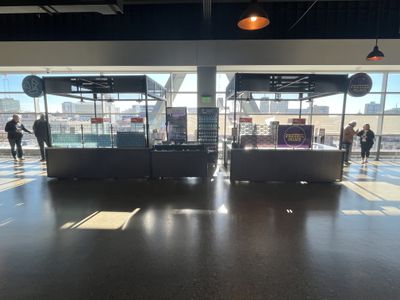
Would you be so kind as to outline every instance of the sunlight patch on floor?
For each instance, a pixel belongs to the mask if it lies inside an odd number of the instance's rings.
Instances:
[[[373,194],[361,186],[360,187],[359,182],[355,183],[351,181],[342,181],[344,182],[340,183],[352,191],[356,193],[362,197],[369,201],[382,201],[382,199],[378,196],[374,194]]]
[[[6,170],[0,170],[0,176],[8,176],[13,175],[19,172],[21,171],[16,171],[10,170],[12,171]]]
[[[1,192],[18,187],[22,186],[35,180],[36,179],[20,179],[10,178],[8,182],[0,183],[0,192]]]
[[[61,226],[60,229],[75,229],[98,230],[125,230],[129,222],[134,215],[141,210],[138,208],[131,212],[107,211],[97,211],[85,218],[80,221],[76,222],[68,222]]]
[[[19,174],[17,175],[28,176],[46,176],[48,172],[41,170],[39,171],[26,171]]]
[[[400,168],[387,168],[387,170],[397,173],[400,173]]]
[[[358,216],[362,215],[371,216],[400,216],[400,208],[392,206],[381,206],[381,209],[359,210],[344,210],[340,211],[345,215],[348,216]]]
[[[357,183],[360,187],[365,189],[369,192],[384,200],[391,201],[400,201],[400,186],[391,183],[379,181],[375,181],[371,182],[357,182]]]

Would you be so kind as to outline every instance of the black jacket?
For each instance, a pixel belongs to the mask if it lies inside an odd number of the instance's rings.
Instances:
[[[356,134],[360,137],[360,141],[361,145],[367,145],[371,148],[374,143],[375,135],[373,131],[372,130],[368,130],[364,136],[364,130],[362,130]]]
[[[12,120],[8,122],[7,121],[5,128],[5,130],[8,134],[8,139],[11,139],[22,138],[23,134],[22,131],[24,131],[30,133],[32,133],[28,130],[27,130],[23,124],[15,122],[16,121]]]
[[[47,140],[48,136],[49,129],[49,125],[47,121],[45,120],[39,119],[35,121],[33,125],[33,129],[35,136],[43,139]]]

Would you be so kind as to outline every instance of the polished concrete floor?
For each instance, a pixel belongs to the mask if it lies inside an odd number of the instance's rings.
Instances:
[[[355,164],[346,169],[344,183],[330,184],[239,183],[232,186],[223,171],[218,171],[208,183],[194,179],[155,181],[106,180],[60,181],[46,179],[45,165],[30,160],[15,164],[4,159],[0,163],[0,299],[400,299],[400,165],[393,162],[373,163],[366,167]]]

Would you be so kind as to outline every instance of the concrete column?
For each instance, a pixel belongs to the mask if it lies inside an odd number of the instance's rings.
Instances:
[[[216,107],[216,66],[197,66],[197,91],[198,89],[197,97],[197,101],[198,107]]]

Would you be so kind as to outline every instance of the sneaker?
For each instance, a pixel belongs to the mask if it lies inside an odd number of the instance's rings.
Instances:
[[[43,158],[39,160],[41,161],[39,162],[43,162],[47,161]]]
[[[24,161],[25,159],[26,158],[22,157],[18,159],[21,161]]]

